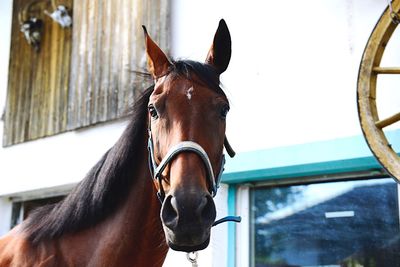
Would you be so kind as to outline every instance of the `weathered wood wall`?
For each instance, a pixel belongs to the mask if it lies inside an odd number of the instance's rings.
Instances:
[[[138,92],[146,86],[144,79],[135,75],[131,70],[146,70],[145,61],[144,38],[142,24],[147,25],[152,36],[165,48],[167,47],[167,30],[168,10],[167,1],[125,0],[106,0],[102,1],[82,1],[80,5],[74,4],[74,24],[72,57],[71,82],[69,97],[68,118],[68,129],[90,125],[95,123],[117,118],[123,115]]]
[[[8,92],[3,142],[4,146],[18,143],[118,118],[124,114],[139,92],[149,85],[147,80],[133,72],[145,70],[145,59],[144,40],[141,24],[146,25],[153,38],[159,43],[162,48],[168,51],[169,1],[123,0],[76,0],[73,4],[73,29],[63,29],[44,15],[45,27],[41,51],[37,53],[28,45],[19,31],[18,12],[27,0],[14,0],[12,40]],[[46,9],[51,10],[50,6]]]
[[[51,10],[51,4],[46,1],[41,1],[32,8],[39,11],[32,13],[41,17],[44,21],[40,51],[36,52],[26,41],[20,30],[18,15],[20,11],[29,1],[23,0],[14,0],[13,11],[11,45],[9,69],[8,91],[6,104],[3,145],[9,145],[53,134],[66,128],[67,122],[66,116],[69,82],[68,74],[70,67],[71,33],[71,29],[63,29],[38,10]],[[69,0],[70,7],[73,1]]]

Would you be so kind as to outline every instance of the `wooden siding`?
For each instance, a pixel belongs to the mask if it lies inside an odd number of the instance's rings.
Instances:
[[[59,133],[122,117],[138,94],[149,85],[149,81],[131,71],[146,71],[146,62],[142,24],[146,25],[153,39],[157,41],[164,50],[168,51],[169,1],[123,0],[75,0],[73,7],[73,29],[63,29],[46,17],[43,45],[40,52],[36,53],[28,46],[19,30],[17,11],[26,0],[14,0],[12,40],[8,92],[3,142],[5,146]]]
[[[26,41],[20,30],[18,14],[28,1],[24,0],[15,0],[13,8],[12,29],[9,70],[8,91],[6,104],[3,145],[9,145],[53,134],[66,128],[67,122],[66,117],[68,93],[68,74],[70,67],[71,33],[71,29],[63,29],[57,24],[52,22],[51,18],[39,12],[35,12],[44,22],[40,51],[36,52]],[[51,10],[51,4],[46,1],[38,1],[34,8],[40,10]]]
[[[71,72],[71,81],[68,112],[68,130],[121,117],[126,111],[139,91],[150,84],[142,78],[134,74],[131,70],[145,71],[146,67],[143,31],[141,25],[145,24],[154,38],[163,48],[167,49],[167,39],[168,1],[124,0],[107,0],[103,1],[83,1],[78,5],[74,5],[74,24]]]

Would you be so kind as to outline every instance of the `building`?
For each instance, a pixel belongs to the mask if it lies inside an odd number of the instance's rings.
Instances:
[[[330,187],[318,189],[331,191],[338,186],[337,181],[365,181],[373,178],[378,186],[387,176],[370,152],[363,138],[358,119],[356,100],[357,77],[361,58],[368,39],[387,2],[382,0],[290,1],[258,1],[236,2],[223,0],[217,1],[191,1],[176,0],[168,2],[167,16],[168,44],[172,57],[201,60],[205,58],[220,17],[226,20],[232,35],[233,51],[230,67],[222,77],[222,82],[231,102],[231,109],[227,123],[227,135],[238,156],[228,161],[223,179],[224,184],[216,197],[218,217],[234,213],[242,215],[243,220],[239,225],[227,224],[218,226],[213,231],[210,247],[199,254],[199,266],[301,266],[302,262],[297,263],[266,256],[261,245],[254,241],[264,232],[256,231],[258,220],[254,212],[260,204],[271,208],[264,210],[264,215],[281,210],[280,220],[296,218],[284,214],[285,203],[292,204],[288,193],[284,201],[272,195],[270,201],[256,202],[254,198],[259,190],[264,196],[270,188],[291,188],[297,185],[325,182]],[[17,222],[31,205],[40,205],[45,199],[54,200],[68,192],[115,141],[124,129],[126,121],[122,118],[106,122],[0,148],[0,234],[7,232],[13,222]],[[0,110],[5,109],[8,84],[13,0],[5,0],[0,2],[0,32],[4,40],[0,44]],[[400,91],[396,90],[396,78],[379,83],[388,85],[381,98],[380,113],[389,115],[398,112]],[[400,41],[396,34],[388,45],[382,62],[388,66],[399,66],[399,52],[394,49]],[[398,122],[387,131],[394,150],[400,152],[400,130]],[[187,266],[186,256],[182,253],[170,253],[164,266]],[[347,220],[358,215],[347,210],[325,210],[338,220],[342,217]],[[349,249],[340,260],[359,263],[364,259],[351,255],[360,255],[360,251]],[[4,122],[0,121],[0,134],[4,135]],[[321,262],[327,265],[339,265],[339,262]],[[398,242],[399,231],[391,242]],[[387,183],[397,190],[397,183]],[[79,1],[74,1],[75,5],[86,5]],[[322,204],[315,202],[309,208]]]

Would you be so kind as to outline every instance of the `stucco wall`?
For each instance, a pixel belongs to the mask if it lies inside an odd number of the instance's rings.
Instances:
[[[203,1],[194,3],[190,1],[175,1],[179,16],[174,16],[173,32],[173,46],[178,56],[203,59],[210,44],[210,38],[219,18],[225,18],[230,28],[233,40],[233,51],[231,64],[223,79],[232,103],[232,107],[228,119],[228,135],[237,150],[244,151],[330,139],[360,134],[356,105],[356,84],[360,60],[366,43],[371,32],[387,3],[383,1],[371,0],[293,1],[246,1]],[[398,101],[393,98],[384,104],[399,107]]]

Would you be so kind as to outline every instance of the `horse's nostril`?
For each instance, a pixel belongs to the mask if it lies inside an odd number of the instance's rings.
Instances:
[[[169,228],[175,228],[178,223],[178,208],[177,203],[175,198],[170,195],[168,196],[167,196],[163,204],[161,215],[164,224]]]
[[[202,227],[210,226],[214,222],[216,215],[216,211],[214,201],[210,195],[199,196],[194,194],[190,195],[178,194],[174,196],[170,195],[165,198],[161,212],[161,217],[163,222],[165,226],[172,230],[174,230],[180,227],[184,227],[188,228],[201,226]]]
[[[200,211],[200,216],[204,223],[207,224],[211,224],[214,222],[216,215],[216,211],[214,202],[211,196],[210,195],[206,195],[208,196],[205,196],[201,203],[202,203],[202,208]]]

